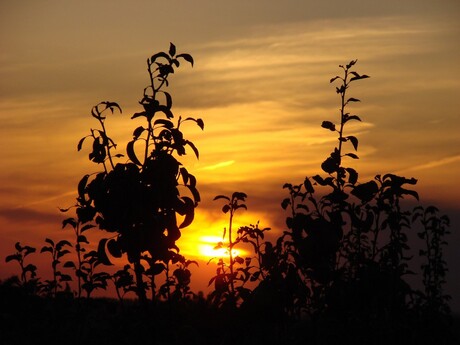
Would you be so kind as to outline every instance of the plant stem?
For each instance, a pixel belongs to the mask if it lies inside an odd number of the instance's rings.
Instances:
[[[146,305],[147,300],[146,297],[145,290],[143,284],[142,271],[143,269],[141,264],[140,263],[140,259],[139,259],[134,263],[134,267],[136,279],[136,290],[139,300],[142,305]]]
[[[234,280],[233,273],[234,275],[233,266],[234,264],[233,259],[233,255],[232,250],[233,252],[232,232],[232,224],[234,211],[233,206],[232,206],[230,210],[229,229],[229,235],[228,233],[229,239],[229,248],[230,268],[230,284],[232,297],[235,301],[235,295]],[[233,202],[233,200],[232,200],[232,204],[236,205],[236,201]]]
[[[340,93],[341,97],[341,107],[340,112],[341,120],[340,125],[339,136],[338,155],[340,160],[341,160],[342,154],[343,132],[344,127],[345,123],[345,112],[346,100],[345,102],[346,91],[348,87],[347,79],[348,77],[348,69],[344,68],[343,89],[344,90]],[[340,173],[340,168],[337,172],[337,179],[336,177],[337,188],[339,191],[343,189],[343,183]]]
[[[114,164],[111,156],[110,149],[110,141],[107,135],[106,129],[104,123],[102,119],[99,119],[100,125],[101,123],[102,130],[104,134],[105,138],[103,139],[107,140],[107,146],[106,144],[107,149],[107,153],[112,169],[114,168]],[[107,172],[107,170],[104,163],[104,168],[105,168]]]

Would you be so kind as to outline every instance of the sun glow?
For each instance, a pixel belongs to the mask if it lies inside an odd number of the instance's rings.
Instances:
[[[199,242],[200,244],[197,246],[199,255],[203,257],[212,258],[221,258],[229,256],[229,252],[226,247],[226,243],[222,241],[222,238],[217,236],[201,236]],[[245,254],[244,250],[237,249],[232,250],[232,256],[240,256]],[[218,243],[222,243],[222,247],[217,249]]]

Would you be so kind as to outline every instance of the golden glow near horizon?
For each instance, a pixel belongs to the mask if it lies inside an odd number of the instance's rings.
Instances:
[[[197,252],[201,258],[229,258],[229,252],[227,248],[226,248],[228,244],[220,237],[216,236],[203,236],[198,239],[199,243],[197,248]],[[242,251],[235,248],[232,252],[232,256],[239,256],[244,255]],[[221,247],[217,247],[219,243],[222,243]]]
[[[88,147],[76,152],[77,141],[96,125],[90,114],[91,107],[101,101],[117,101],[123,109],[123,114],[115,114],[107,120],[109,134],[117,143],[121,154],[138,123],[129,119],[139,108],[138,102],[147,83],[145,60],[155,52],[168,49],[170,40],[177,45],[178,52],[189,52],[195,59],[195,67],[181,66],[171,80],[170,91],[173,97],[175,114],[204,118],[204,132],[187,123],[183,133],[200,149],[199,161],[191,155],[179,159],[197,179],[202,198],[193,224],[183,230],[179,245],[183,254],[202,257],[212,253],[205,236],[220,236],[227,220],[218,202],[211,202],[215,195],[242,191],[248,194],[248,210],[236,217],[242,226],[257,222],[270,227],[274,237],[284,230],[285,215],[279,204],[286,194],[282,187],[285,182],[301,183],[305,176],[321,173],[320,164],[330,154],[336,139],[334,134],[320,127],[322,120],[338,121],[339,100],[329,80],[340,71],[337,66],[358,58],[357,71],[372,76],[350,88],[350,95],[362,100],[349,109],[364,120],[346,131],[359,137],[359,160],[346,162],[358,170],[363,182],[379,173],[398,172],[419,179],[417,188],[422,200],[458,211],[459,188],[455,182],[460,174],[460,116],[460,89],[459,2],[450,0],[421,4],[415,0],[390,0],[373,4],[363,0],[350,3],[345,12],[340,1],[333,6],[311,1],[297,2],[264,1],[221,3],[205,0],[195,3],[159,3],[141,0],[136,5],[116,0],[108,7],[101,2],[51,1],[45,3],[1,2],[0,7],[0,144],[2,159],[0,175],[0,272],[12,272],[15,268],[5,264],[1,257],[10,254],[16,241],[40,246],[44,237],[61,238],[72,234],[60,229],[62,219],[73,215],[60,213],[56,207],[67,207],[75,203],[77,183],[82,176],[102,169],[88,161]],[[124,26],[99,20],[102,15],[124,21]],[[169,15],[152,18],[159,11]]]

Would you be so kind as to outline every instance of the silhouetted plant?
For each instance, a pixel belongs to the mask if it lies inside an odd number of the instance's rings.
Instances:
[[[132,270],[131,266],[128,264],[124,265],[123,269],[118,270],[111,276],[111,280],[112,280],[115,286],[117,296],[120,302],[122,302],[126,294],[130,292],[136,292],[136,287],[133,275],[130,271]]]
[[[423,240],[425,244],[425,249],[420,250],[419,255],[425,258],[425,262],[421,265],[423,276],[423,282],[424,286],[423,301],[424,307],[437,314],[449,314],[450,312],[447,302],[451,297],[443,294],[443,286],[446,282],[447,265],[443,255],[443,247],[447,245],[444,237],[451,233],[448,229],[450,222],[449,218],[445,215],[440,215],[439,211],[436,207],[432,206],[425,208],[419,206],[414,209],[413,220],[419,219],[423,227],[418,233],[419,238]]]
[[[18,241],[15,245],[16,253],[11,255],[6,256],[5,261],[6,262],[16,261],[19,264],[21,271],[19,283],[23,287],[28,291],[33,290],[29,292],[35,293],[39,287],[39,279],[36,279],[36,275],[37,267],[32,264],[25,264],[25,258],[31,254],[36,252],[36,248],[27,245],[23,246]]]
[[[175,243],[180,236],[180,229],[190,225],[194,217],[194,210],[200,200],[195,178],[174,156],[184,156],[188,145],[198,158],[198,150],[191,141],[185,139],[180,127],[184,122],[193,121],[203,130],[204,124],[201,119],[179,117],[176,124],[173,123],[172,96],[163,89],[168,86],[170,76],[183,59],[193,65],[193,58],[188,54],[176,54],[176,48],[172,43],[168,52],[157,53],[147,60],[150,83],[144,90],[143,97],[139,103],[143,106],[144,110],[133,115],[132,119],[145,117],[146,125],[137,127],[133,132],[133,138],[127,145],[126,152],[129,159],[127,163],[115,163],[115,158],[123,158],[122,154],[112,155],[117,145],[108,135],[105,127],[106,111],[121,111],[120,105],[113,102],[101,102],[92,109],[92,116],[98,120],[101,129],[92,129],[90,134],[79,141],[77,150],[80,150],[85,140],[91,138],[93,142],[89,160],[102,165],[104,170],[90,179],[90,175],[84,175],[78,186],[78,208],[87,220],[95,220],[100,229],[114,234],[111,238],[100,240],[98,252],[101,260],[106,264],[110,264],[106,251],[115,257],[119,257],[126,252],[129,262],[134,265],[138,297],[143,302],[146,298],[146,286],[143,280],[143,274],[149,274],[153,297],[155,293],[154,275],[162,273],[172,254],[179,251]],[[178,225],[177,214],[185,217]],[[149,268],[143,268],[142,261],[148,263]]]
[[[96,267],[102,263],[99,259],[97,251],[90,251],[90,252],[83,254],[82,260],[79,263],[79,268],[76,267],[73,261],[67,261],[63,267],[71,268],[75,268],[75,273],[78,278],[82,283],[79,288],[83,289],[86,293],[86,297],[90,298],[92,292],[97,289],[106,289],[107,285],[107,280],[111,280],[111,276],[106,272],[96,272]],[[81,291],[78,295],[79,298]]]
[[[240,280],[245,284],[248,280],[251,282],[261,281],[266,277],[263,268],[263,258],[267,247],[272,243],[264,241],[265,236],[265,232],[270,230],[270,227],[259,228],[259,221],[255,225],[251,224],[248,226],[241,226],[237,231],[237,235],[233,243],[234,248],[240,244],[251,244],[250,248],[254,250],[254,257],[244,257],[244,268],[240,267],[236,269],[243,274],[240,276]],[[243,263],[240,259],[238,264],[243,264]],[[256,265],[252,265],[255,261]]]
[[[89,264],[88,260],[83,257],[86,250],[83,246],[83,244],[89,244],[87,237],[82,233],[88,230],[95,227],[95,225],[86,223],[86,219],[84,219],[84,215],[80,215],[80,209],[77,208],[77,216],[81,216],[76,219],[72,217],[64,220],[62,224],[63,230],[67,225],[71,226],[74,231],[75,237],[75,244],[74,248],[76,253],[77,259],[76,265],[74,261],[68,261],[64,263],[64,267],[73,268],[75,272],[77,279],[77,297],[80,299],[82,291],[82,280],[87,274],[85,271],[87,270],[83,268],[84,263]],[[70,209],[61,209],[62,212],[66,212]],[[84,221],[80,220],[83,219]]]
[[[244,259],[238,256],[234,257],[233,224],[234,215],[237,210],[242,208],[247,209],[247,207],[244,203],[247,197],[246,193],[238,192],[234,192],[231,197],[223,195],[219,195],[214,198],[214,200],[222,199],[228,201],[222,208],[222,212],[226,214],[229,213],[229,228],[224,228],[222,238],[225,239],[226,235],[228,236],[228,244],[225,246],[228,253],[229,261],[227,264],[223,258],[219,258],[216,276],[211,279],[208,285],[214,283],[215,289],[211,294],[211,298],[218,304],[225,302],[225,304],[232,306],[236,306],[237,300],[237,291],[235,288],[235,282],[237,275],[235,271],[235,263],[244,263]],[[219,249],[223,247],[223,242],[219,242],[215,248],[215,249]]]
[[[164,284],[162,284],[158,292],[158,296],[170,302],[173,301],[178,302],[189,299],[190,300],[194,295],[190,288],[191,276],[191,272],[188,267],[192,264],[198,265],[197,261],[186,259],[183,255],[175,254],[171,260],[166,264],[165,273],[166,278]],[[176,267],[170,275],[170,265],[175,265]],[[175,289],[171,292],[171,288]]]
[[[69,249],[65,249],[65,247],[73,247],[67,240],[62,240],[56,243],[52,240],[47,238],[44,241],[50,245],[41,247],[40,253],[49,252],[51,255],[52,260],[51,261],[52,272],[53,276],[51,280],[45,280],[43,284],[43,289],[46,294],[56,297],[58,290],[63,288],[62,283],[66,282],[66,291],[68,288],[68,282],[72,280],[71,276],[67,274],[61,272],[60,268],[61,260],[64,256],[70,253]]]
[[[247,197],[246,193],[234,192],[231,197],[220,195],[216,196],[214,200],[222,199],[228,201],[222,208],[223,213],[229,214],[229,227],[224,229],[222,237],[223,241],[218,243],[214,249],[225,249],[226,256],[218,258],[216,274],[210,281],[208,286],[214,283],[214,290],[210,293],[209,297],[213,303],[220,306],[224,305],[228,307],[236,307],[249,298],[251,291],[247,286],[247,282],[255,282],[260,280],[264,277],[264,273],[261,267],[264,232],[269,230],[269,228],[259,229],[258,222],[256,225],[242,226],[234,234],[233,221],[235,213],[238,209],[247,209],[245,202]],[[249,246],[254,249],[254,256],[241,257],[236,250],[242,245]],[[210,262],[217,258],[211,258]],[[257,265],[253,265],[255,261]]]
[[[344,143],[351,143],[353,149],[357,152],[359,140],[356,136],[345,134],[346,125],[351,121],[361,121],[360,116],[349,113],[348,106],[361,100],[347,95],[353,81],[369,78],[352,70],[358,61],[354,60],[345,66],[340,65],[344,75],[331,78],[330,83],[341,81],[335,90],[340,97],[340,122],[323,121],[321,127],[337,133],[338,143],[328,158],[321,164],[321,168],[328,175],[308,177],[300,185],[284,184],[290,195],[282,201],[282,208],[290,211],[291,215],[285,220],[289,231],[285,231],[274,246],[266,246],[266,258],[264,267],[267,271],[267,278],[261,288],[275,287],[284,296],[290,296],[282,302],[287,314],[301,316],[303,312],[309,314],[321,330],[320,323],[342,323],[342,330],[353,333],[356,326],[366,325],[366,331],[362,331],[359,336],[366,338],[379,334],[389,341],[407,339],[414,334],[410,332],[414,291],[405,280],[405,276],[413,273],[408,267],[410,257],[407,231],[413,230],[413,212],[403,206],[403,199],[409,196],[418,200],[418,193],[406,186],[416,185],[417,180],[392,174],[378,175],[373,180],[362,183],[358,182],[358,173],[355,169],[343,166],[344,158],[358,159],[356,153],[345,150]],[[430,291],[439,291],[445,272],[439,249],[442,242],[434,233],[445,235],[446,218],[435,216],[431,207],[429,213],[423,216],[424,232],[418,235],[428,239],[427,250],[420,253],[427,256],[428,262],[423,268],[425,286],[438,286]],[[432,274],[436,266],[440,275],[435,278]]]

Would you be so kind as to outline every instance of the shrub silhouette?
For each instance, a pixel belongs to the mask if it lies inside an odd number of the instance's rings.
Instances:
[[[17,261],[19,265],[21,270],[20,279],[15,283],[31,293],[36,293],[39,289],[39,279],[35,277],[37,276],[37,267],[32,264],[26,264],[25,259],[28,256],[36,252],[36,248],[27,245],[23,246],[18,241],[15,245],[16,253],[6,256],[5,262]]]
[[[117,144],[108,136],[105,128],[106,112],[121,111],[120,105],[113,102],[101,102],[92,109],[92,115],[99,123],[101,129],[92,129],[89,135],[81,139],[77,146],[79,151],[87,138],[92,140],[92,150],[89,154],[90,160],[104,168],[94,176],[86,175],[82,178],[78,186],[77,211],[79,222],[86,223],[94,220],[100,229],[115,234],[110,238],[101,240],[99,244],[98,257],[103,263],[110,264],[107,252],[114,257],[121,257],[123,253],[134,266],[138,297],[144,302],[146,298],[146,286],[142,276],[149,275],[153,299],[155,295],[154,277],[164,271],[179,250],[175,244],[180,236],[180,229],[190,225],[194,217],[194,210],[200,200],[195,178],[174,156],[184,156],[188,145],[198,158],[198,151],[192,142],[185,139],[180,127],[184,122],[193,121],[203,130],[204,124],[201,119],[179,117],[177,123],[173,123],[172,96],[163,89],[169,85],[169,78],[180,65],[180,61],[186,61],[193,65],[193,58],[188,54],[176,54],[176,47],[171,43],[169,51],[155,54],[147,60],[150,83],[145,89],[140,103],[144,110],[134,114],[131,118],[145,118],[147,125],[134,128],[133,138],[127,145],[126,151],[128,159],[127,163],[115,163],[115,158],[123,158],[122,154],[113,154]],[[185,195],[179,187],[179,182],[188,189],[189,193]],[[177,214],[185,217],[182,223],[178,223]],[[149,264],[146,269],[142,262]]]
[[[320,166],[327,176],[306,177],[302,185],[284,184],[290,195],[282,201],[282,207],[292,214],[285,219],[288,229],[277,241],[270,253],[271,259],[266,261],[266,282],[258,287],[269,291],[283,296],[282,304],[283,310],[292,320],[306,317],[312,320],[317,333],[308,335],[311,341],[322,343],[345,342],[365,342],[374,339],[375,343],[409,343],[415,338],[422,342],[433,337],[416,336],[417,332],[424,334],[423,327],[414,329],[414,319],[434,318],[441,320],[434,334],[438,342],[446,341],[448,334],[449,309],[446,302],[449,297],[442,294],[442,286],[445,282],[446,263],[442,260],[442,247],[447,243],[442,239],[447,233],[448,217],[438,215],[436,208],[428,207],[425,212],[420,206],[411,211],[404,207],[404,197],[411,197],[418,200],[418,193],[408,188],[418,182],[413,178],[407,178],[392,174],[378,175],[372,181],[360,182],[358,172],[353,168],[344,166],[345,158],[358,159],[356,153],[347,151],[345,144],[350,144],[355,152],[358,148],[358,138],[345,134],[346,123],[362,120],[359,116],[349,114],[348,107],[360,99],[347,96],[351,83],[370,77],[353,70],[357,59],[346,65],[340,65],[344,75],[331,78],[330,83],[341,81],[335,90],[340,97],[341,106],[338,125],[331,121],[323,121],[321,127],[337,134],[338,143],[329,156]],[[415,231],[416,224],[412,222],[421,217],[424,230],[418,235],[426,241],[427,249],[419,252],[428,260],[422,267],[425,293],[412,289],[405,280],[405,275],[414,274],[407,266],[412,257],[409,252],[408,231]],[[336,338],[327,330],[335,327]]]
[[[209,295],[209,299],[213,305],[227,309],[234,309],[250,297],[251,290],[246,286],[248,282],[255,282],[262,278],[264,274],[260,267],[264,234],[269,228],[259,229],[258,222],[256,225],[240,226],[234,235],[233,221],[235,214],[238,209],[248,209],[245,203],[247,196],[244,192],[234,192],[231,197],[223,195],[216,196],[213,200],[222,200],[226,201],[222,208],[222,212],[229,215],[229,224],[228,229],[224,228],[222,237],[223,241],[219,242],[214,249],[225,249],[226,256],[218,258],[212,258],[208,263],[215,259],[218,259],[216,274],[209,282],[208,286],[214,285],[214,289]],[[234,251],[242,244],[250,244],[254,250],[254,256],[241,257]],[[228,241],[225,240],[227,235]],[[259,265],[255,266],[254,262]]]

